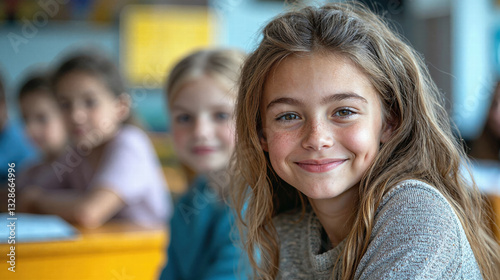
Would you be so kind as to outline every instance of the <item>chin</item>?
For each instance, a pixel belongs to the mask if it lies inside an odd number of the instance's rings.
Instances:
[[[303,192],[308,198],[313,199],[329,199],[337,197],[343,194],[347,190],[341,190],[343,191],[338,190],[324,189],[326,188],[321,189],[317,188],[319,189],[316,191],[310,192]]]
[[[339,195],[323,194],[315,194],[313,195],[305,195],[310,199],[316,200],[329,199],[334,198],[338,196]]]

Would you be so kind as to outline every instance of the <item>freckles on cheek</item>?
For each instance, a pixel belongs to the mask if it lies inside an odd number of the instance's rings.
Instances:
[[[268,144],[270,161],[273,168],[279,176],[282,176],[281,170],[286,164],[288,156],[293,153],[294,149],[296,148],[296,144],[298,137],[296,133],[288,132],[281,132],[277,133],[267,133],[268,139],[267,137]]]
[[[281,150],[291,143],[295,133],[285,132],[277,132],[269,131],[265,134],[267,135],[267,141],[269,146],[270,152],[275,152]]]

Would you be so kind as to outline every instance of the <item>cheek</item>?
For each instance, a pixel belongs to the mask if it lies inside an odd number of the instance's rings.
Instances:
[[[360,127],[354,128],[345,132],[343,139],[344,139],[344,145],[350,152],[354,153],[357,158],[363,160],[362,163],[367,164],[372,162],[378,152],[380,143],[380,135],[379,131],[373,130],[373,127],[377,127],[376,125],[369,127]]]
[[[54,120],[48,124],[47,123],[46,133],[48,136],[52,136],[54,138],[61,138],[65,137],[66,132],[65,131],[65,127],[63,122]]]
[[[26,126],[26,131],[28,135],[32,138],[36,136],[37,133],[36,132],[37,130],[36,125],[29,123]]]
[[[68,131],[68,130],[72,130],[74,125],[72,119],[71,121],[71,117],[67,115],[63,115],[63,124],[64,128]]]
[[[229,124],[223,125],[217,128],[219,137],[223,143],[227,146],[232,150],[234,148],[236,139],[235,136],[235,125],[236,124],[233,123]]]
[[[189,137],[189,133],[187,129],[174,126],[172,128],[173,143],[174,145],[177,149],[184,149],[185,146],[187,146],[188,139]]]
[[[285,158],[293,152],[300,143],[298,142],[300,138],[298,134],[294,132],[278,132],[266,131],[268,149],[270,160],[272,165],[275,170],[279,169],[280,163],[284,162]]]
[[[118,118],[116,117],[116,113],[112,110],[115,108],[108,108],[108,113],[105,108],[100,108],[97,110],[95,110],[89,113],[89,117],[94,124],[95,126],[100,127],[103,129],[107,127],[110,127],[118,124]]]

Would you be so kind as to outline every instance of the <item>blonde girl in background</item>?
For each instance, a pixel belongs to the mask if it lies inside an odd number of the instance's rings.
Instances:
[[[487,226],[481,196],[477,188],[467,185],[460,168],[464,153],[451,133],[450,122],[443,106],[442,98],[419,55],[389,28],[381,18],[359,4],[338,3],[317,7],[307,7],[278,16],[264,28],[262,42],[245,62],[242,72],[236,111],[237,135],[234,198],[237,214],[245,208],[245,215],[238,218],[246,249],[257,278],[267,279],[497,279],[500,274],[499,249]]]
[[[189,189],[176,204],[170,227],[170,242],[167,255],[168,261],[161,275],[160,279],[244,279],[248,271],[244,252],[235,244],[237,236],[232,230],[234,219],[233,213],[226,203],[224,198],[229,188],[228,166],[235,146],[235,129],[234,110],[236,98],[238,76],[244,56],[240,51],[226,49],[199,50],[182,59],[169,74],[166,89],[174,146],[179,159],[188,172],[190,181]]]

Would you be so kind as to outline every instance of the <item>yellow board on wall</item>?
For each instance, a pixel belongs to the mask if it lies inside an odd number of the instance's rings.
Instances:
[[[207,7],[197,6],[144,5],[132,5],[126,7],[121,14],[121,24],[120,28],[121,42],[121,66],[128,81],[133,86],[147,88],[162,88],[165,82],[166,74],[178,60],[194,50],[209,46],[213,44],[214,25],[212,13]]]

